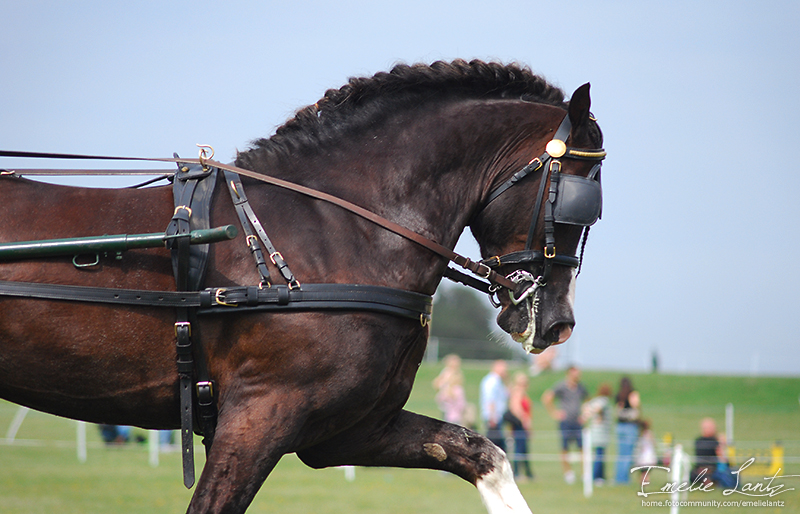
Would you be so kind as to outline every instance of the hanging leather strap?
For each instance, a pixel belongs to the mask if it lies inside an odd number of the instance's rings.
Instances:
[[[299,284],[280,253],[275,248],[251,206],[245,194],[239,175],[223,169],[226,182],[239,219],[245,233],[247,242],[255,259],[258,271],[261,276],[261,282],[265,285],[270,286],[270,276],[259,243],[259,239],[269,253],[270,259],[278,269],[284,279],[288,283],[290,288],[298,288]],[[253,234],[253,230],[257,236]]]

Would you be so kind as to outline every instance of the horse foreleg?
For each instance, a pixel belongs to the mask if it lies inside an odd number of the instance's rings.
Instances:
[[[289,412],[281,413],[280,408],[253,402],[237,406],[235,413],[228,412],[220,414],[213,444],[208,454],[206,463],[186,514],[209,514],[214,513],[243,514],[252,501],[261,486],[286,451],[286,442],[292,435],[293,420]]]
[[[505,453],[483,436],[460,426],[436,420],[406,411],[401,411],[388,422],[379,426],[367,423],[362,423],[326,442],[297,453],[307,465],[316,468],[344,465],[379,466],[437,469],[454,473],[476,486],[484,504],[490,514],[515,514],[531,512],[514,481],[511,467]]]

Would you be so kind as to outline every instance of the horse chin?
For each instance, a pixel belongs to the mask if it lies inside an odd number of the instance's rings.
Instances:
[[[550,344],[537,335],[536,316],[534,312],[532,301],[528,300],[523,304],[513,307],[509,306],[500,313],[497,320],[499,326],[509,333],[514,341],[521,344],[524,350],[529,353],[538,354],[545,350]]]
[[[527,330],[522,333],[510,333],[511,336],[514,341],[520,343],[524,350],[529,353],[535,354],[539,354],[544,351],[545,348],[538,348],[534,345],[535,335],[533,330]]]

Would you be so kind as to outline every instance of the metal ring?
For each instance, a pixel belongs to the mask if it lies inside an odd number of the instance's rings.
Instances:
[[[206,160],[211,160],[214,156],[215,152],[212,146],[204,144],[196,144],[196,146],[200,148],[198,160],[205,171],[209,168],[206,164]],[[209,149],[210,151],[210,155],[207,155]]]

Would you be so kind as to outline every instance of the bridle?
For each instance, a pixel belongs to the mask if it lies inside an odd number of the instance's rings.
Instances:
[[[581,226],[583,245],[589,229],[600,217],[602,212],[602,190],[600,180],[601,161],[607,156],[604,149],[578,149],[565,146],[572,127],[567,114],[543,154],[533,159],[524,167],[490,193],[481,210],[526,177],[538,171],[543,170],[524,250],[484,259],[481,263],[494,270],[506,265],[536,264],[541,266],[541,274],[537,276],[519,268],[504,277],[518,285],[526,282],[530,284],[517,294],[516,289],[509,289],[509,297],[512,304],[517,305],[527,299],[533,299],[538,289],[546,286],[553,264],[576,268],[580,267],[583,249],[581,244],[581,257],[556,253],[555,223],[560,223]],[[562,174],[562,159],[574,159],[597,162],[586,177]],[[539,214],[544,203],[544,229],[545,243],[541,252],[533,249],[534,238],[539,221]],[[493,298],[500,288],[495,283],[488,290],[492,302],[496,307],[500,304]],[[549,190],[545,191],[549,181]]]

